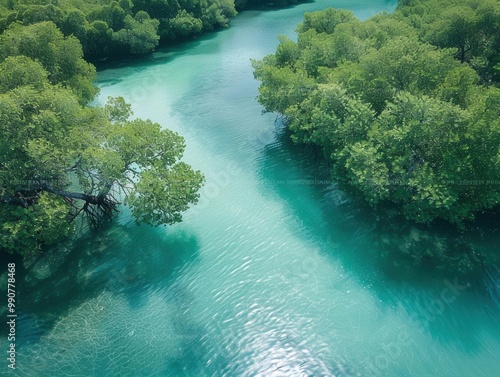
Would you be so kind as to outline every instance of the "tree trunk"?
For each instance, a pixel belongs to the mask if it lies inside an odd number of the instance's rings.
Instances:
[[[58,190],[49,185],[45,185],[41,187],[42,190],[61,196],[69,198],[82,200],[90,204],[99,205],[105,204],[105,196],[88,195],[83,193],[71,192],[63,190]]]

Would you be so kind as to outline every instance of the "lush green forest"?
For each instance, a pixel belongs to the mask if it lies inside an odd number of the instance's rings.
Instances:
[[[314,145],[323,151],[332,168],[332,175],[345,190],[360,196],[373,205],[395,206],[409,219],[419,222],[429,222],[440,218],[459,225],[473,218],[478,211],[495,208],[500,204],[500,23],[500,2],[496,0],[402,0],[395,14],[380,14],[364,22],[358,21],[350,11],[330,9],[305,15],[304,20],[297,28],[297,42],[282,36],[276,52],[260,61],[254,61],[255,77],[261,81],[259,100],[268,111],[282,114],[295,142]]]
[[[83,47],[84,56],[86,60],[94,61],[111,57],[146,54],[153,51],[159,43],[180,40],[206,32],[229,26],[229,19],[237,14],[237,10],[269,3],[262,0],[124,0],[115,1],[108,0],[0,0],[0,31],[4,31],[11,25],[17,23],[28,25],[44,21],[51,21],[67,36],[73,35],[79,39]],[[273,3],[280,5],[297,2],[297,0],[281,0]]]
[[[120,201],[129,206],[136,221],[153,225],[170,224],[181,221],[181,213],[198,200],[198,191],[204,180],[202,174],[180,161],[185,147],[182,137],[148,120],[130,119],[132,111],[122,98],[110,98],[105,108],[88,107],[98,91],[93,84],[96,71],[90,61],[108,58],[150,53],[161,41],[177,40],[228,25],[230,17],[236,15],[236,7],[255,6],[262,2],[258,0],[234,2],[230,0],[122,0],[118,1],[98,0],[1,0],[0,6],[0,201],[0,249],[10,252],[37,253],[46,245],[51,245],[75,233],[77,225],[88,224],[96,228],[113,216]],[[281,5],[296,1],[284,0]]]
[[[199,33],[203,30],[208,30],[228,25],[228,18],[236,14],[233,2],[228,0],[206,1],[176,1],[122,0],[118,1],[96,0],[87,1],[59,0],[48,1],[44,0],[5,0],[0,27],[4,30],[14,23],[28,25],[43,21],[52,21],[67,36],[72,35],[80,39],[86,60],[96,60],[110,57],[149,53],[158,45],[160,37],[167,40]]]
[[[36,253],[41,247],[58,241],[73,233],[79,218],[84,216],[94,228],[113,215],[120,200],[128,205],[137,221],[153,225],[170,224],[181,220],[181,213],[198,200],[198,191],[203,181],[202,174],[180,161],[185,145],[182,137],[148,120],[130,119],[131,107],[121,98],[111,98],[105,108],[87,107],[97,91],[93,84],[96,69],[84,60],[80,42],[73,36],[65,37],[53,22],[41,22],[29,25],[14,24],[0,36],[0,165],[0,248],[9,252]]]
[[[362,23],[349,12],[331,9],[307,15],[299,27],[297,43],[283,37],[275,54],[254,63],[256,77],[262,81],[259,99],[268,111],[283,113],[294,141],[321,147],[332,166],[332,174],[345,189],[360,195],[373,204],[397,204],[409,218],[423,223],[440,218],[459,224],[473,218],[477,211],[496,207],[500,200],[500,125],[499,120],[500,98],[500,6],[497,0],[456,0],[444,2],[429,0],[404,0],[393,15],[382,14]],[[178,222],[189,205],[197,202],[204,176],[180,160],[185,146],[182,137],[148,120],[131,119],[132,109],[120,98],[111,98],[104,108],[88,107],[98,91],[93,84],[96,69],[87,61],[152,52],[159,42],[180,39],[225,26],[238,9],[259,6],[266,1],[198,0],[117,1],[95,0],[84,2],[69,0],[1,0],[0,5],[0,190],[0,248],[10,252],[33,253],[72,234],[83,217],[95,228],[115,212],[120,201],[129,206],[136,221],[156,225]],[[274,4],[284,5],[295,0],[285,0]]]
[[[87,107],[98,92],[93,83],[96,68],[88,61],[150,53],[161,41],[177,40],[226,26],[238,7],[259,5],[259,0],[234,2],[230,0],[122,0],[118,1],[98,0],[1,0],[0,5],[0,195],[0,249],[10,252],[37,253],[46,245],[53,244],[75,233],[78,223],[99,227],[103,221],[112,217],[120,201],[129,206],[136,221],[154,225],[175,223],[182,220],[181,213],[198,200],[198,191],[204,180],[202,174],[180,161],[185,145],[182,137],[148,120],[130,119],[132,109],[120,98],[111,98],[105,108]],[[296,1],[284,0],[281,5]]]

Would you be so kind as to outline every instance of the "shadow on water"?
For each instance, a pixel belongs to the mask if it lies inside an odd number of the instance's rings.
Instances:
[[[113,224],[107,228],[81,238],[74,242],[51,249],[35,265],[24,271],[17,269],[18,313],[20,322],[17,343],[18,347],[35,342],[43,335],[49,332],[59,319],[63,317],[74,308],[106,291],[116,295],[122,295],[133,309],[141,307],[151,293],[166,289],[174,280],[177,272],[188,263],[196,262],[199,246],[195,236],[186,232],[167,229],[167,235],[163,229],[144,226],[132,226]],[[36,313],[36,317],[29,313]]]
[[[279,1],[271,1],[271,0],[265,3],[255,3],[251,2],[246,4],[244,9],[239,11],[239,13],[248,11],[261,12],[269,13],[275,11],[281,11],[284,9],[291,9],[299,6],[303,4],[309,4],[314,3],[314,0],[296,0],[295,2]]]
[[[200,55],[210,53],[214,53],[214,50],[206,50],[197,48],[207,41],[209,41],[217,37],[217,35],[225,30],[225,29],[216,32],[208,33],[189,40],[185,40],[181,42],[160,46],[153,52],[147,55],[129,56],[92,63],[96,66],[97,72],[101,72],[108,69],[119,70],[131,70],[134,72],[141,72],[153,66],[162,65],[174,61],[175,59],[185,55],[189,52],[189,56],[193,55],[193,51]],[[99,82],[108,82],[105,80],[99,80]],[[122,71],[120,76],[124,76]]]
[[[313,239],[325,256],[342,264],[349,276],[375,295],[381,305],[387,309],[397,308],[406,313],[426,332],[443,343],[458,345],[466,352],[473,352],[481,346],[481,340],[477,335],[483,333],[489,334],[500,341],[500,335],[496,321],[500,312],[500,271],[498,267],[498,232],[500,220],[488,215],[481,215],[462,232],[447,224],[415,225],[406,220],[394,209],[373,209],[354,197],[343,192],[330,179],[329,168],[319,152],[311,147],[292,144],[287,130],[281,129],[277,131],[275,143],[267,145],[263,152],[260,169],[261,178],[273,183],[267,186],[286,203],[294,214],[305,240]],[[295,223],[289,226],[297,227]]]

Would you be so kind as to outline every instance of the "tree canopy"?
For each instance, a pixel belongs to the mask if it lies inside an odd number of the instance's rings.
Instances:
[[[458,224],[473,218],[477,211],[495,207],[500,203],[500,97],[498,70],[500,3],[496,1],[457,0],[450,2],[408,0],[402,2],[394,14],[381,14],[361,23],[348,11],[332,9],[305,14],[304,21],[297,28],[297,42],[282,36],[275,54],[253,62],[255,75],[261,82],[258,99],[268,111],[275,111],[284,115],[294,141],[320,146],[331,163],[333,176],[345,189],[361,196],[374,205],[397,205],[407,218],[420,222],[442,219]]]
[[[128,206],[137,221],[155,225],[178,222],[189,205],[196,203],[203,176],[181,161],[185,143],[182,137],[148,120],[130,119],[131,107],[120,98],[111,99],[104,108],[86,107],[98,92],[93,83],[96,68],[87,61],[97,61],[111,57],[148,54],[161,43],[181,39],[226,26],[238,9],[263,4],[263,0],[146,0],[0,0],[0,170],[0,250],[32,253],[73,233],[80,218],[85,216],[93,226],[98,226],[115,212],[120,201]],[[296,0],[281,0],[276,5],[285,5]]]
[[[76,38],[63,36],[54,23],[46,21],[27,26],[17,25],[0,35],[0,165],[0,249],[10,252],[35,253],[44,246],[56,242],[73,233],[80,218],[84,217],[96,228],[116,212],[120,202],[130,207],[132,214],[138,222],[154,225],[171,224],[182,220],[182,212],[198,201],[198,191],[204,180],[202,174],[180,160],[185,147],[184,140],[181,136],[149,120],[131,119],[131,107],[120,97],[110,99],[104,108],[86,106],[98,91],[92,84],[96,69],[82,59],[82,47]]]
[[[298,3],[302,0],[282,0],[270,2],[266,0],[97,0],[84,1],[77,0],[0,0],[0,32],[8,29],[10,25],[17,23],[28,25],[50,20],[67,36],[72,35],[79,39],[83,47],[85,58],[90,61],[96,61],[110,57],[117,57],[150,53],[161,42],[165,43],[198,35],[201,33],[227,27],[231,18],[235,16],[238,10],[261,6],[282,6]]]

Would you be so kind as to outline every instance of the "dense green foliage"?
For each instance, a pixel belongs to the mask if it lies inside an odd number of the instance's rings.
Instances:
[[[87,60],[93,61],[106,58],[149,53],[159,44],[160,40],[165,42],[182,39],[229,25],[229,19],[237,14],[237,9],[269,3],[262,0],[120,0],[93,0],[89,1],[69,0],[0,0],[0,33],[16,23],[28,25],[44,21],[51,21],[67,36],[74,36],[79,39],[83,47],[84,55]],[[275,5],[284,5],[297,2],[297,0],[281,0]]]
[[[228,25],[229,18],[235,15],[236,11],[232,0],[195,0],[187,1],[179,0],[122,0],[118,1],[104,0],[96,0],[89,2],[66,0],[47,1],[43,0],[7,0],[0,22],[0,28],[4,30],[15,21],[27,25],[43,21],[53,21],[66,36],[73,35],[79,39],[82,45],[86,59],[95,60],[110,57],[149,53],[158,45],[160,38],[173,39],[197,34],[204,31]]]
[[[450,0],[446,1],[426,0],[402,0],[396,16],[416,28],[421,40],[443,48],[455,48],[455,57],[462,62],[467,62],[486,80],[500,81],[500,5],[498,0]]]
[[[97,90],[92,83],[95,78],[95,68],[87,62],[112,57],[146,54],[154,50],[160,42],[181,39],[226,26],[238,9],[267,3],[261,0],[89,0],[0,0],[0,177],[0,249],[25,253],[36,252],[44,245],[51,244],[73,233],[80,214],[85,214],[92,225],[97,226],[115,211],[119,199],[128,205],[137,221],[155,225],[177,223],[189,204],[198,202],[197,192],[203,181],[202,175],[180,161],[184,148],[183,138],[149,121],[129,120],[130,108],[122,99],[114,99],[103,109],[85,106],[95,97]],[[282,0],[275,5],[285,5],[296,0]]]
[[[407,218],[421,222],[443,219],[459,224],[465,219],[472,219],[477,211],[497,206],[500,202],[500,93],[498,86],[500,31],[500,2],[496,0],[456,0],[450,1],[410,0],[403,2],[394,15],[382,14],[361,23],[348,11],[329,9],[325,11],[305,14],[304,22],[299,25],[297,43],[282,36],[276,53],[254,63],[255,75],[261,82],[259,100],[268,111],[275,111],[284,115],[294,141],[320,146],[332,164],[332,173],[345,189],[359,194],[372,204],[391,203],[400,207]]]
[[[150,17],[146,12],[134,8],[133,3],[128,0],[115,1],[97,0],[85,2],[66,0],[56,1],[36,0],[8,0],[1,14],[0,25],[1,31],[16,23],[28,25],[44,21],[51,21],[67,36],[73,35],[81,41],[86,60],[93,60],[105,58],[109,56],[122,56],[132,54],[142,54],[150,52],[158,45],[159,37],[158,33],[159,21]]]
[[[85,215],[94,227],[113,215],[120,200],[129,206],[136,221],[154,225],[175,223],[181,220],[181,213],[198,200],[198,191],[203,181],[202,175],[180,160],[185,146],[182,137],[148,120],[129,120],[132,111],[122,98],[111,98],[104,108],[86,106],[98,91],[92,84],[96,69],[82,58],[82,47],[74,36],[64,37],[53,22],[43,22],[25,26],[16,24],[0,36],[0,250],[25,254],[38,252],[43,245],[51,244],[71,234],[81,215]]]

